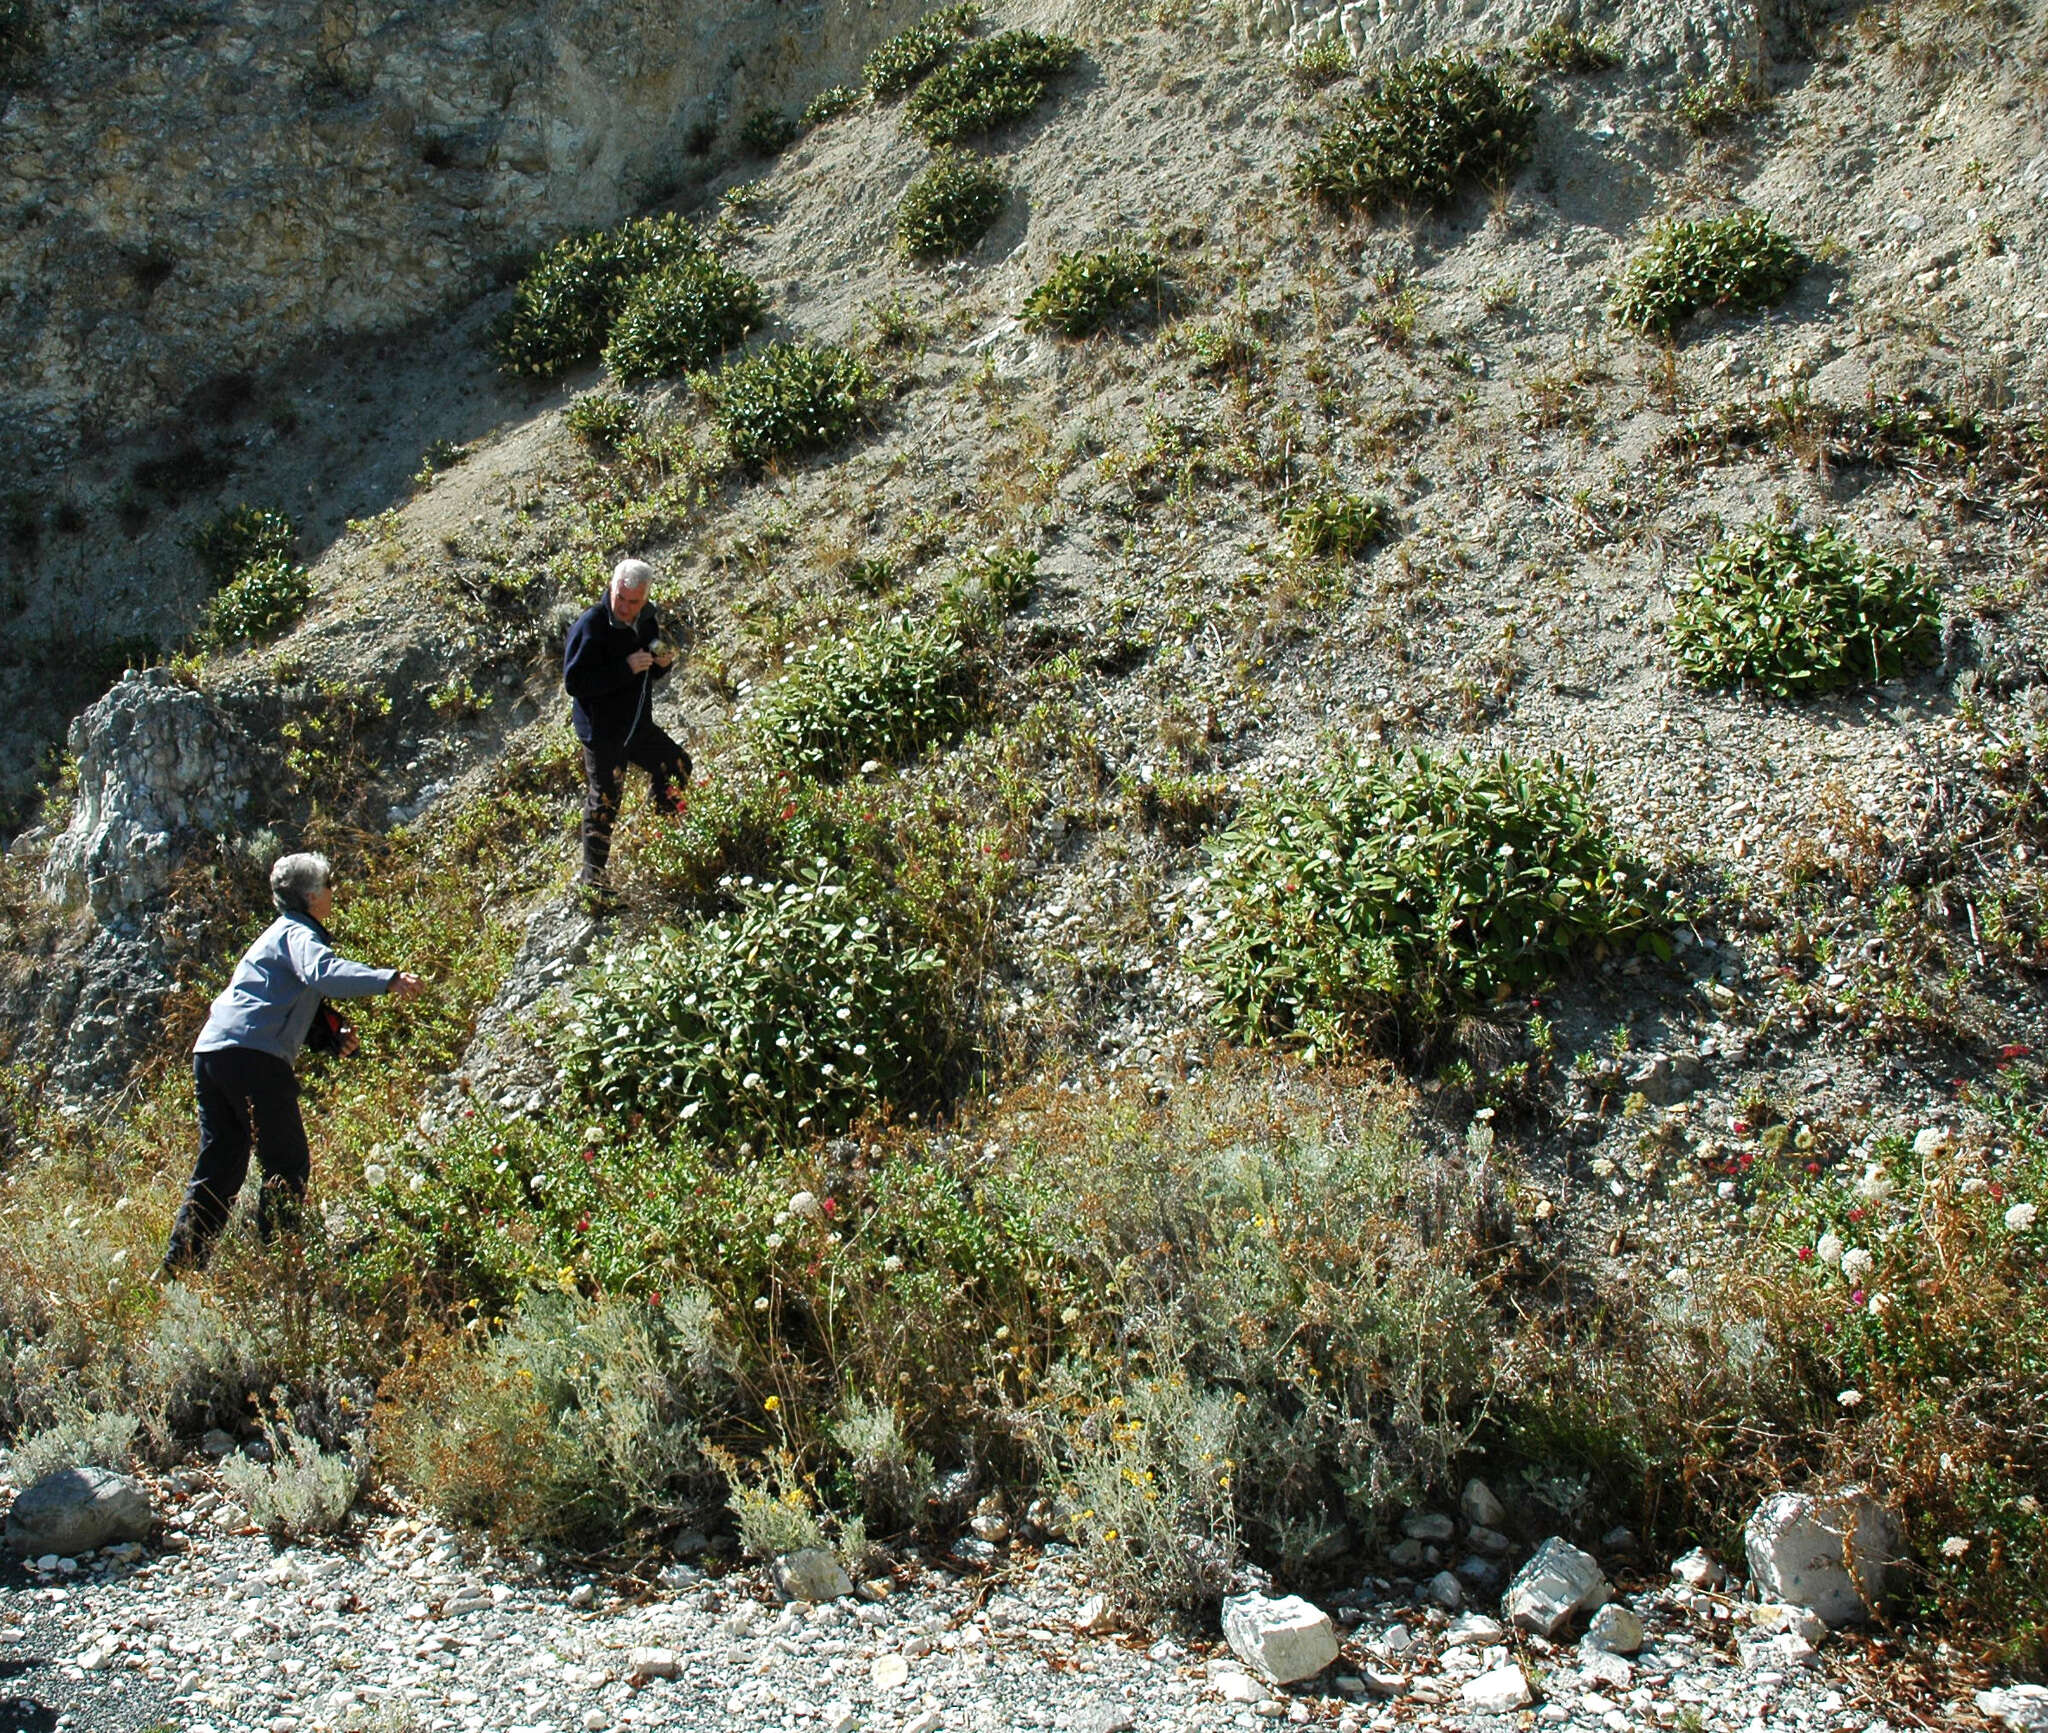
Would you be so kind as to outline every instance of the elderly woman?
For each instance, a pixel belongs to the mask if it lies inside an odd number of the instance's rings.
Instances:
[[[281,1212],[294,1207],[304,1195],[311,1164],[292,1065],[325,998],[360,998],[387,992],[409,999],[423,988],[417,975],[348,961],[334,952],[325,925],[333,904],[330,862],[317,852],[281,856],[270,873],[270,888],[279,916],[242,956],[225,991],[215,1001],[193,1051],[200,1140],[197,1163],[175,1222],[164,1262],[168,1274],[205,1264],[246,1178],[252,1143],[263,1174],[258,1213],[259,1232],[267,1239]]]

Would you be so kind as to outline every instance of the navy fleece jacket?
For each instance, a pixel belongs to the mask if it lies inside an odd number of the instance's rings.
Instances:
[[[572,700],[572,719],[577,738],[587,745],[616,746],[626,743],[650,709],[652,684],[669,672],[659,664],[640,674],[628,669],[627,657],[647,647],[661,635],[658,612],[652,603],[645,604],[632,626],[620,624],[603,601],[581,613],[570,629],[564,649],[564,685]]]

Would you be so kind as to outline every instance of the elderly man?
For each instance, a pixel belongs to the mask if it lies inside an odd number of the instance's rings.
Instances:
[[[293,1063],[325,1000],[389,993],[408,999],[423,989],[418,975],[346,961],[333,950],[326,928],[333,902],[330,862],[317,852],[283,855],[271,869],[270,886],[278,917],[242,956],[227,987],[214,1001],[193,1052],[200,1139],[197,1163],[173,1227],[163,1265],[168,1275],[204,1265],[246,1179],[252,1144],[264,1176],[259,1197],[258,1230],[264,1238],[303,1198],[311,1166]]]
[[[582,860],[575,882],[597,897],[605,894],[612,833],[627,764],[648,771],[654,805],[678,813],[692,769],[688,753],[653,721],[652,686],[669,672],[677,652],[662,639],[658,612],[648,599],[654,573],[647,563],[629,558],[615,566],[605,599],[579,616],[570,629],[564,650],[564,685],[572,699],[572,721],[582,746],[586,785],[582,821]]]

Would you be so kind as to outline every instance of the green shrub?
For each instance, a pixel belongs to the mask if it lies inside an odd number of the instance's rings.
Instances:
[[[25,1487],[49,1473],[71,1468],[94,1467],[125,1473],[131,1466],[140,1423],[135,1415],[78,1408],[16,1443],[10,1454],[10,1468],[17,1486]]]
[[[852,111],[861,102],[862,90],[854,86],[835,86],[820,92],[807,103],[801,114],[800,124],[803,130],[811,130]]]
[[[969,252],[995,223],[1008,192],[1008,183],[998,168],[976,156],[943,148],[907,188],[898,212],[896,230],[899,245],[912,256],[929,258],[957,256]]]
[[[1804,273],[1808,261],[1762,212],[1739,212],[1720,219],[1660,223],[1646,248],[1630,261],[1609,312],[1619,322],[1647,334],[1671,336],[1687,317],[1708,307],[1742,313],[1772,306],[1783,300]]]
[[[560,1051],[565,1081],[584,1097],[611,1110],[640,1112],[687,1128],[716,1148],[744,1139],[798,1140],[841,1133],[859,1116],[879,1108],[922,1106],[936,1095],[946,1057],[934,990],[939,959],[902,936],[886,906],[868,904],[822,859],[794,882],[735,886],[740,905],[733,914],[615,953],[580,993]]]
[[[645,412],[635,400],[613,392],[596,392],[579,396],[565,412],[565,422],[570,431],[592,449],[604,453],[615,453],[643,429]]]
[[[243,567],[239,575],[208,600],[206,634],[210,642],[224,647],[243,641],[262,641],[289,629],[303,614],[312,594],[311,578],[306,569],[281,558],[265,558]]]
[[[959,620],[942,615],[919,623],[884,621],[809,646],[789,662],[780,678],[765,688],[753,709],[753,725],[775,756],[804,773],[830,778],[844,775],[867,758],[907,761],[931,745],[951,740],[965,727],[976,710],[985,667],[967,644]]]
[[[756,355],[734,362],[703,384],[737,464],[756,472],[770,463],[843,444],[872,419],[880,392],[872,370],[852,352],[833,346],[776,342]]]
[[[876,49],[865,62],[864,75],[868,90],[879,100],[902,95],[951,57],[960,42],[971,34],[979,22],[979,9],[970,3],[938,9]]]
[[[993,130],[1026,117],[1046,95],[1046,80],[1068,68],[1078,51],[1072,39],[1022,30],[1006,32],[971,45],[919,86],[906,105],[907,122],[930,144],[944,144]]]
[[[1356,559],[1387,534],[1393,523],[1392,507],[1383,498],[1368,498],[1344,490],[1316,496],[1289,511],[1286,517],[1298,551],[1309,557]]]
[[[225,1489],[245,1507],[254,1523],[274,1539],[300,1542],[341,1529],[366,1478],[362,1437],[354,1438],[351,1451],[324,1451],[318,1439],[299,1432],[288,1419],[265,1417],[263,1431],[271,1453],[269,1461],[260,1463],[242,1453],[225,1459],[220,1472]]]
[[[1762,109],[1769,101],[1768,91],[1753,73],[1738,73],[1711,80],[1689,80],[1679,98],[1676,111],[1688,129],[1703,137],[1728,129],[1739,120]]]
[[[780,111],[756,108],[746,116],[739,129],[737,137],[742,148],[759,157],[771,158],[779,155],[800,137],[801,127]]]
[[[1100,252],[1063,254],[1045,281],[1032,291],[1022,312],[1023,324],[1033,329],[1049,329],[1070,337],[1088,336],[1126,313],[1156,313],[1162,294],[1164,261],[1155,253],[1128,248],[1114,248]]]
[[[946,590],[950,603],[969,612],[992,604],[996,610],[1006,612],[1023,606],[1036,588],[1039,555],[1033,550],[997,543],[965,554]]]
[[[663,1304],[622,1297],[591,1299],[559,1292],[532,1292],[479,1343],[451,1341],[395,1381],[386,1452],[396,1471],[444,1515],[523,1541],[586,1547],[614,1544],[644,1526],[665,1525],[703,1503],[710,1491],[697,1416],[723,1397],[724,1361],[710,1307],[697,1291],[668,1293]]]
[[[1811,534],[1794,527],[1756,525],[1711,549],[1677,597],[1670,634],[1676,656],[1688,673],[1708,686],[1756,685],[1780,697],[1807,697],[1893,678],[1939,658],[1940,607],[1933,583],[1915,566],[1886,560],[1825,528]]]
[[[1565,74],[1588,75],[1610,70],[1620,64],[1621,57],[1604,37],[1590,37],[1558,20],[1535,31],[1522,43],[1521,56],[1526,62],[1549,71]]]
[[[1296,84],[1308,89],[1320,89],[1354,74],[1356,62],[1347,42],[1340,36],[1333,36],[1304,49],[1287,62],[1288,75]]]
[[[217,583],[231,579],[249,565],[264,560],[289,560],[297,540],[297,526],[284,514],[244,504],[213,517],[195,531],[188,544],[207,576]]]
[[[605,367],[622,381],[669,377],[701,368],[740,342],[760,319],[766,305],[758,282],[707,254],[698,254],[638,278],[619,312],[604,351]]]
[[[1210,849],[1210,926],[1189,959],[1217,995],[1216,1018],[1242,1038],[1289,1038],[1322,1052],[1427,1040],[1457,1013],[1552,981],[1585,949],[1627,942],[1663,943],[1643,881],[1594,809],[1590,784],[1561,766],[1416,756],[1410,760],[1342,756],[1254,798]]]
[[[495,350],[507,371],[545,379],[597,357],[636,280],[657,269],[695,257],[702,246],[691,226],[678,214],[633,219],[615,229],[565,240],[547,251],[517,287],[513,308],[495,335]]]
[[[1506,88],[1492,71],[1472,58],[1453,56],[1408,60],[1384,75],[1373,89],[1348,100],[1294,167],[1296,190],[1334,207],[1372,212],[1392,205],[1438,207],[1451,205],[1471,184],[1509,177],[1526,159],[1534,137],[1537,106],[1526,91]]]

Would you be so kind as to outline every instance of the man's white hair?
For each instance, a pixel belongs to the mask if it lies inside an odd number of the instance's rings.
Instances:
[[[275,906],[281,911],[304,914],[309,896],[329,887],[332,878],[329,858],[317,851],[285,854],[275,862],[270,872],[270,886]]]
[[[617,563],[613,569],[610,580],[612,588],[641,593],[651,587],[655,574],[653,568],[647,562],[634,558],[627,558]]]

